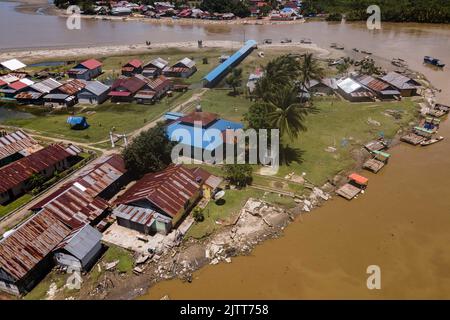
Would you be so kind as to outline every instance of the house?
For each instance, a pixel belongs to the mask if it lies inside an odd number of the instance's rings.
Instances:
[[[384,100],[389,100],[396,99],[400,98],[401,94],[396,88],[380,80],[368,75],[361,75],[357,77],[356,76],[355,80],[368,89],[374,93],[379,99]]]
[[[186,58],[183,59],[174,64],[173,66],[164,68],[163,73],[165,76],[170,77],[188,78],[196,72],[197,70],[195,61],[186,57]]]
[[[17,131],[9,133],[4,132],[0,132],[0,167],[1,167],[31,154],[41,149],[41,146],[30,136],[21,130],[17,130]]]
[[[395,72],[391,72],[381,78],[381,80],[392,86],[399,91],[402,97],[409,97],[417,95],[417,91],[421,84],[412,79]]]
[[[262,78],[264,74],[262,70],[259,68],[257,68],[253,74],[252,72],[249,76],[248,81],[246,85],[247,89],[250,94],[252,94],[256,88],[256,84],[258,81],[258,80]]]
[[[148,103],[153,103],[157,100],[161,99],[172,87],[172,82],[164,76],[160,76],[156,78],[146,78],[141,75],[136,76],[147,83],[142,89],[143,90],[138,91],[134,97],[137,103],[147,104]]]
[[[338,89],[336,80],[332,78],[324,78],[319,81],[317,80],[312,80],[306,85],[310,93],[317,93],[325,95],[333,95],[336,89],[337,90]]]
[[[4,97],[9,98],[13,98],[19,93],[24,91],[30,86],[35,83],[33,81],[26,78],[21,79],[7,84],[1,88],[0,89],[0,93],[2,93]]]
[[[71,96],[75,96],[86,86],[86,82],[82,80],[74,79],[73,79],[66,82],[57,88],[52,91],[52,93],[57,94],[63,94]]]
[[[161,58],[159,57],[149,62],[145,65],[144,65],[142,74],[146,77],[156,77],[160,75],[162,75],[163,70],[168,66],[168,62]]]
[[[117,205],[123,204],[143,208],[151,209],[171,219],[173,227],[177,225],[185,214],[197,203],[201,196],[201,181],[197,181],[193,171],[181,165],[171,165],[160,172],[147,174],[130,187],[125,193],[116,200]]]
[[[70,234],[53,250],[55,263],[60,266],[69,268],[73,271],[87,271],[95,264],[102,252],[102,242],[101,244],[102,235],[99,231],[88,224],[72,230]]]
[[[16,59],[9,59],[11,60],[4,61],[0,63],[0,69],[3,69],[9,71],[16,71],[22,69],[26,67],[26,65],[20,61]]]
[[[70,126],[71,129],[78,130],[83,130],[89,127],[89,125],[87,122],[86,117],[82,116],[69,116],[66,121]]]
[[[172,228],[172,219],[150,208],[146,208],[135,206],[131,206],[123,204],[119,204],[113,211],[113,215],[116,219],[119,226],[125,227],[134,230],[138,231],[144,234],[151,235],[158,233],[165,235],[169,233]]]
[[[197,167],[192,169],[192,171],[196,177],[197,181],[201,179],[202,183],[202,197],[208,200],[212,199],[215,194],[219,189],[219,187],[223,181],[223,178],[213,175],[207,171],[199,167]]]
[[[374,96],[373,93],[354,80],[350,78],[345,78],[337,81],[338,93],[344,98],[349,101],[354,102],[362,102],[373,101]]]
[[[37,92],[44,94],[46,94],[50,93],[55,90],[61,86],[63,84],[59,82],[52,78],[48,78],[40,82],[34,83],[36,84],[31,85],[29,89],[32,91]]]
[[[143,69],[143,62],[138,59],[134,59],[124,64],[126,65],[122,66],[122,70],[121,72],[123,76],[131,77],[133,75],[142,73]]]
[[[29,91],[25,91],[23,92],[19,92],[21,93],[15,95],[14,98],[17,102],[18,103],[22,105],[42,105],[43,103],[43,98],[44,94],[39,92]]]
[[[35,215],[0,241],[0,290],[7,292],[14,295],[21,295],[31,290],[51,269],[53,265],[52,252],[64,238],[70,234],[71,228],[46,211]]]
[[[56,94],[48,94],[43,97],[44,106],[52,108],[68,108],[73,106],[77,104],[78,102],[77,97],[72,95],[64,94],[58,94],[54,93]]]
[[[226,147],[230,147],[230,142],[226,140],[226,135],[244,127],[242,124],[219,118],[217,114],[199,111],[195,111],[179,117],[172,115],[173,121],[167,125],[166,130],[169,139],[174,141],[176,140],[187,147],[190,147],[191,151],[191,157],[197,154],[203,154],[204,150],[211,152],[212,156],[220,147],[225,155]],[[221,132],[221,139],[216,139],[211,133],[214,132]],[[178,136],[180,133],[189,135],[189,137]],[[234,140],[232,143],[234,149]],[[204,159],[196,159],[200,161]],[[196,135],[202,135],[199,137]]]
[[[68,160],[71,155],[61,146],[57,144],[48,146],[25,157],[0,168],[0,204],[3,204],[13,200],[33,187],[30,182],[30,178],[34,175],[37,174],[41,175],[44,179],[48,179],[52,177],[55,171],[63,171],[69,167]]]
[[[87,81],[85,86],[82,90],[77,93],[78,102],[81,104],[90,104],[97,105],[101,104],[108,99],[108,94],[110,90],[110,87],[98,81],[94,80],[95,81]]]
[[[102,73],[102,63],[94,59],[90,59],[80,63],[73,68],[68,71],[68,75],[70,78],[86,80],[87,81],[97,77],[98,76]]]
[[[146,86],[147,82],[140,77],[134,76],[129,78],[120,78],[114,81],[111,87],[111,91],[108,94],[112,102],[131,102],[134,98],[135,94]]]

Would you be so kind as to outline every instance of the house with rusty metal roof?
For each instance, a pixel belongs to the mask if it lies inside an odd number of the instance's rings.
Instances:
[[[111,97],[111,101],[116,102],[131,102],[133,99],[135,94],[146,86],[147,82],[143,79],[136,76],[128,78],[120,78],[115,80],[111,86],[111,90],[107,95]]]
[[[412,96],[417,95],[417,90],[422,85],[416,81],[410,78],[396,72],[390,72],[380,79],[386,83],[396,88],[400,92],[402,97],[408,97]]]
[[[90,59],[80,63],[68,71],[67,73],[70,78],[86,80],[87,81],[97,77],[102,73],[102,63],[94,59]]]
[[[50,270],[53,266],[52,251],[71,233],[72,229],[50,213],[46,212],[40,212],[15,229],[10,231],[6,237],[0,241],[0,289],[11,294],[18,295],[23,294],[31,290]]]
[[[63,84],[52,92],[52,93],[59,94],[65,94],[71,96],[76,96],[78,92],[82,90],[86,85],[86,81],[82,80],[75,79],[71,79]]]
[[[165,67],[163,70],[163,75],[167,76],[168,77],[173,77],[188,78],[194,74],[197,70],[196,64],[194,60],[191,59],[186,57],[177,62],[173,65],[169,67]]]
[[[165,68],[169,65],[168,61],[165,60],[159,57],[149,62],[143,66],[143,70],[142,74],[147,77],[155,77],[161,75],[164,69]]]
[[[4,132],[0,132],[0,167],[1,167],[31,154],[43,148],[30,136],[21,130],[17,130],[17,131],[9,133]]]
[[[202,181],[196,176],[192,170],[182,165],[170,165],[161,172],[151,173],[147,174],[139,180],[114,202],[117,204],[123,204],[138,207],[151,209],[164,215],[172,219],[172,224],[175,226],[180,222],[182,217],[197,203],[201,196],[201,191]]]
[[[48,78],[40,82],[38,82],[30,86],[31,91],[39,92],[45,94],[47,94],[58,88],[63,84],[59,82],[52,78]]]
[[[71,154],[64,149],[61,145],[54,144],[48,146],[25,157],[0,168],[0,204],[6,203],[16,198],[32,188],[32,184],[30,180],[33,175],[39,175],[44,179],[48,179],[53,176],[55,171],[62,171],[68,168],[69,166],[68,158],[72,156]]]
[[[142,73],[143,69],[143,64],[141,60],[137,59],[132,59],[124,65],[123,64],[121,72],[123,76],[131,77],[133,75]]]
[[[362,85],[371,91],[376,94],[379,99],[386,100],[398,99],[401,94],[396,88],[389,84],[373,77],[369,75],[360,75],[356,77],[355,76],[355,80]]]
[[[149,103],[153,103],[157,100],[162,98],[173,86],[172,82],[164,76],[159,76],[155,78],[147,78],[142,75],[136,75],[136,77],[146,82],[145,86],[135,94],[134,98],[137,103],[145,104]]]
[[[344,98],[349,101],[354,102],[364,102],[373,101],[375,95],[371,91],[360,84],[351,78],[347,77],[337,81],[338,93]]]

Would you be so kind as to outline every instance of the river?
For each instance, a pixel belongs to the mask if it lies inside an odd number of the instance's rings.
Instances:
[[[158,299],[167,294],[173,299],[239,299],[243,298],[264,299],[274,298],[297,299],[336,298],[450,298],[450,186],[450,124],[447,120],[441,127],[440,134],[448,138],[441,143],[425,148],[402,145],[391,149],[392,158],[388,166],[378,175],[363,173],[370,178],[369,190],[363,196],[351,202],[336,198],[322,207],[292,223],[281,238],[267,241],[255,249],[249,257],[234,258],[232,263],[205,267],[194,274],[194,281],[190,284],[175,280],[163,282],[150,289],[145,298]],[[423,55],[434,55],[450,65],[450,25],[384,24],[382,30],[370,31],[361,23],[348,24],[317,22],[294,25],[245,26],[241,25],[207,26],[177,25],[173,26],[131,22],[119,22],[84,20],[80,31],[70,31],[65,28],[65,19],[53,16],[24,14],[14,10],[15,4],[0,2],[0,49],[74,46],[139,43],[147,41],[160,42],[198,40],[234,40],[271,38],[275,41],[288,37],[298,40],[307,36],[320,46],[328,47],[331,41],[342,43],[349,49],[356,47],[371,51],[377,56],[387,58],[399,57],[406,60],[411,68],[424,73],[435,86],[443,90],[439,97],[440,102],[450,104],[450,69],[436,71],[422,65]],[[366,268],[370,265],[381,266],[382,290],[368,290],[366,286]]]

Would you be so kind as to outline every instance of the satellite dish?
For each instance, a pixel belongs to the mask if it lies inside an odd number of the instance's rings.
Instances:
[[[222,190],[218,192],[214,195],[214,200],[218,200],[224,197],[225,196],[225,192],[226,191]]]
[[[13,233],[14,233],[14,230],[9,230],[7,231],[3,234],[3,238],[7,238],[9,236]]]

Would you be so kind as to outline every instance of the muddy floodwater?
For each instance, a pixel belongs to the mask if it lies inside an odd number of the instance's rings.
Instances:
[[[145,298],[158,299],[167,294],[172,299],[202,298],[207,299],[276,298],[295,299],[340,298],[450,298],[450,124],[447,120],[441,127],[440,134],[446,138],[443,142],[427,147],[398,146],[390,150],[392,157],[388,166],[377,175],[364,172],[370,179],[369,188],[364,195],[351,202],[336,198],[310,214],[305,214],[286,229],[283,237],[260,244],[249,257],[234,258],[231,263],[206,267],[193,274],[193,283],[183,283],[178,280],[165,281],[151,288]],[[112,44],[197,40],[235,40],[272,38],[275,42],[287,36],[297,41],[306,36],[321,47],[328,47],[332,41],[344,44],[348,53],[355,47],[373,52],[375,56],[386,58],[386,62],[395,57],[405,59],[411,68],[424,73],[435,86],[443,90],[438,101],[445,104],[450,103],[450,25],[384,24],[382,30],[368,31],[363,23],[349,24],[316,22],[294,25],[260,26],[208,26],[176,25],[172,26],[129,22],[83,21],[82,31],[70,31],[65,28],[65,20],[59,17],[43,15],[25,15],[14,10],[15,4],[0,2],[0,49],[73,46],[100,44]],[[378,265],[381,269],[381,290],[368,290],[366,286],[366,270],[369,265]],[[439,72],[422,65],[423,55],[431,55],[439,58],[449,66]]]

